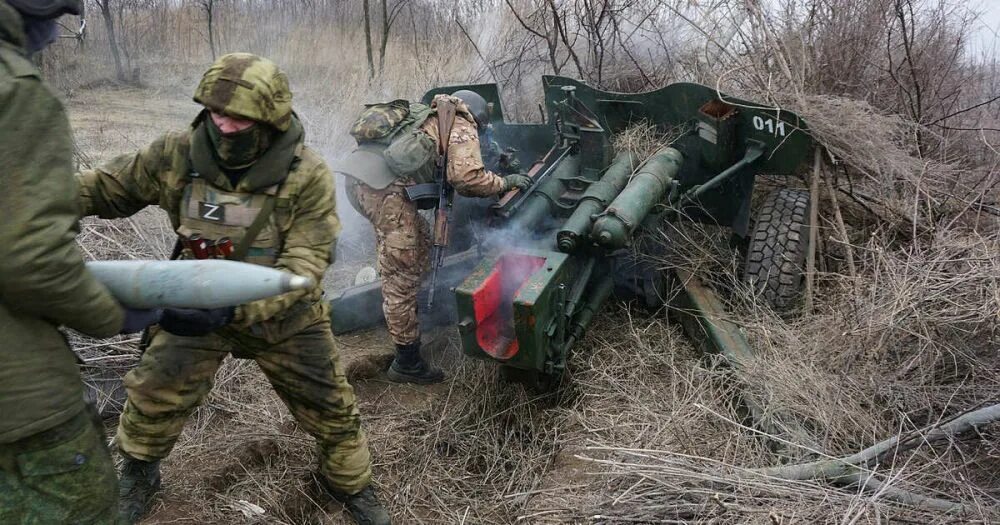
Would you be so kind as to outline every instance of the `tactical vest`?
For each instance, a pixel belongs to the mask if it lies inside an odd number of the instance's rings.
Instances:
[[[178,234],[188,239],[197,234],[211,245],[220,239],[228,237],[235,247],[232,259],[270,267],[275,265],[282,248],[281,231],[287,227],[289,199],[280,184],[269,187],[264,192],[248,193],[223,190],[213,186],[193,173],[191,181],[185,188],[180,205]],[[245,247],[246,254],[240,259],[239,254],[249,231],[258,230],[249,245]],[[188,246],[181,253],[181,258],[190,259],[196,256]]]

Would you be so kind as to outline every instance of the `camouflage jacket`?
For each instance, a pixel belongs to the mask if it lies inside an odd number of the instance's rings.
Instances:
[[[438,101],[445,97],[452,100],[456,105],[457,109],[455,120],[451,130],[448,152],[448,180],[458,193],[464,196],[479,197],[495,196],[499,194],[503,185],[502,177],[487,170],[484,164],[480,147],[479,137],[474,118],[460,99],[446,95],[436,95],[430,107],[435,110]],[[437,143],[439,135],[438,129],[437,114],[433,113],[420,127]]]
[[[192,130],[168,133],[137,153],[119,156],[98,169],[85,171],[78,175],[82,207],[85,215],[95,214],[102,218],[126,217],[149,205],[157,204],[167,213],[175,231],[181,228],[182,214],[181,206],[185,191],[192,183],[190,157]],[[319,284],[331,260],[331,250],[341,227],[336,213],[333,176],[319,155],[300,143],[296,150],[296,156],[277,193],[278,201],[271,218],[271,225],[277,233],[279,249],[273,267],[313,278]],[[296,291],[242,305],[237,310],[235,325],[257,335],[261,327],[266,334],[290,312],[317,301],[323,293],[320,286],[308,291]],[[251,194],[265,190],[252,187],[244,177],[234,189],[225,174],[207,180],[208,185],[222,191]]]
[[[75,241],[79,212],[72,163],[73,148],[69,124],[62,106],[42,80],[39,72],[25,54],[21,16],[5,2],[0,2],[0,189],[0,209],[4,214],[0,226],[0,362],[0,443],[8,443],[57,426],[82,410],[83,388],[75,357],[56,326],[63,325],[95,337],[108,337],[120,331],[124,313],[106,289],[87,272]]]

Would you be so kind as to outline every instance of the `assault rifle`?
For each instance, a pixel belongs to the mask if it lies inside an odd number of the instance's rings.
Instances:
[[[438,183],[438,201],[435,213],[435,219],[433,233],[432,272],[427,304],[428,311],[432,309],[434,300],[437,277],[449,242],[450,230],[449,224],[454,192],[447,178],[448,162],[447,156],[451,130],[456,113],[456,108],[451,102],[442,100],[438,104],[437,108],[438,124],[438,156],[436,160],[435,176]]]

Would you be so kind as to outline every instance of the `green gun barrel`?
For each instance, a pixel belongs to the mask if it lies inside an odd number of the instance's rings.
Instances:
[[[682,153],[670,146],[659,151],[646,162],[631,179],[628,184],[594,223],[591,235],[595,242],[608,249],[622,248],[630,243],[631,235],[656,204],[661,201],[677,174],[683,161]]]
[[[630,152],[621,152],[615,159],[602,178],[589,186],[580,201],[576,209],[557,234],[558,247],[561,252],[568,253],[575,251],[589,234],[593,223],[593,217],[606,208],[612,201],[626,186],[638,163],[636,155]]]
[[[556,213],[554,203],[562,193],[564,188],[564,180],[572,179],[578,176],[580,168],[580,154],[570,154],[565,157],[552,168],[552,172],[544,181],[536,182],[537,188],[526,197],[523,204],[509,222],[509,227],[515,231],[530,232],[538,230],[538,225],[548,223]]]

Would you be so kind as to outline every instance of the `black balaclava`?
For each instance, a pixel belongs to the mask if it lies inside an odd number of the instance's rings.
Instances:
[[[257,123],[246,129],[235,133],[224,134],[213,121],[210,115],[206,115],[205,122],[207,132],[221,167],[226,170],[242,170],[254,164],[270,147],[273,131],[271,127],[265,124]]]

